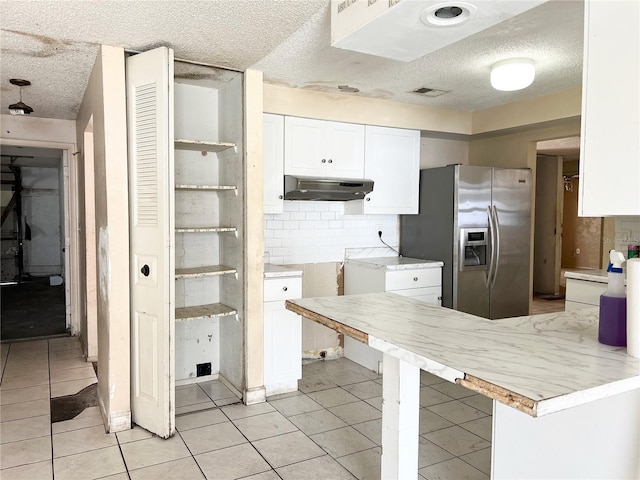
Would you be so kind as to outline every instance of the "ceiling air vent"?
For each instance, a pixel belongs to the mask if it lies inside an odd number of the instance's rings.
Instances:
[[[431,88],[426,87],[422,87],[412,91],[415,93],[428,97],[437,97],[450,92],[448,91]]]

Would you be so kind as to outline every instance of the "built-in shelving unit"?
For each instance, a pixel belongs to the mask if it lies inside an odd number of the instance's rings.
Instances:
[[[222,303],[211,303],[207,304],[182,307],[176,308],[175,315],[176,321],[183,321],[232,316],[237,315],[237,310]],[[237,270],[232,267],[221,265],[202,265],[192,267],[175,269],[175,278],[179,280],[200,279],[208,277],[217,277],[230,274],[235,274]],[[204,209],[210,200],[205,196],[200,197],[200,194],[211,192],[237,191],[237,185],[204,185],[189,183],[175,184],[175,190],[193,192],[198,200],[190,199],[191,203]],[[236,150],[236,144],[225,142],[214,142],[199,140],[175,139],[174,144],[176,150],[211,152],[217,153],[230,149]],[[236,233],[238,229],[234,226],[202,225],[200,226],[180,226],[175,228],[175,233],[186,234],[202,234],[211,233],[215,234]],[[219,217],[219,212],[213,212]],[[175,223],[180,223],[178,218]]]

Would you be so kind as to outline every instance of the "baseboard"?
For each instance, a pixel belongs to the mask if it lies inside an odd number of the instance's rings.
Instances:
[[[98,392],[98,402],[106,433],[114,433],[129,430],[132,428],[131,417],[131,411],[116,413],[109,415],[107,415],[104,403]]]
[[[242,397],[244,405],[249,405],[266,402],[266,390],[264,386],[260,386],[262,387],[257,387],[245,390],[245,391]]]

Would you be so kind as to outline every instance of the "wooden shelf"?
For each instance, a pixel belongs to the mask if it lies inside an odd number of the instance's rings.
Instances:
[[[175,321],[184,321],[200,319],[221,317],[234,315],[238,314],[236,310],[226,305],[219,303],[212,304],[175,308]]]
[[[236,190],[237,188],[236,186],[228,185],[200,185],[182,184],[178,184],[174,186],[176,190],[201,191],[225,191]]]
[[[175,269],[175,278],[196,278],[212,276],[218,276],[230,274],[234,274],[238,271],[234,268],[222,265],[214,265],[208,266]]]
[[[236,143],[200,141],[198,140],[176,139],[174,141],[174,148],[180,150],[215,152],[219,152],[236,147]]]
[[[206,233],[211,232],[216,233],[231,232],[235,232],[237,231],[236,227],[218,226],[203,226],[199,227],[176,227],[175,230],[176,233]]]

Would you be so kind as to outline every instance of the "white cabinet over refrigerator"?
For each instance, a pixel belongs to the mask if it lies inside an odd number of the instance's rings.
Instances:
[[[344,295],[356,294],[389,292],[435,305],[441,305],[442,296],[442,270],[443,262],[437,261],[400,257],[380,257],[376,258],[350,258],[345,260],[344,273]],[[378,373],[382,373],[382,353],[346,335],[344,341],[344,356]]]

